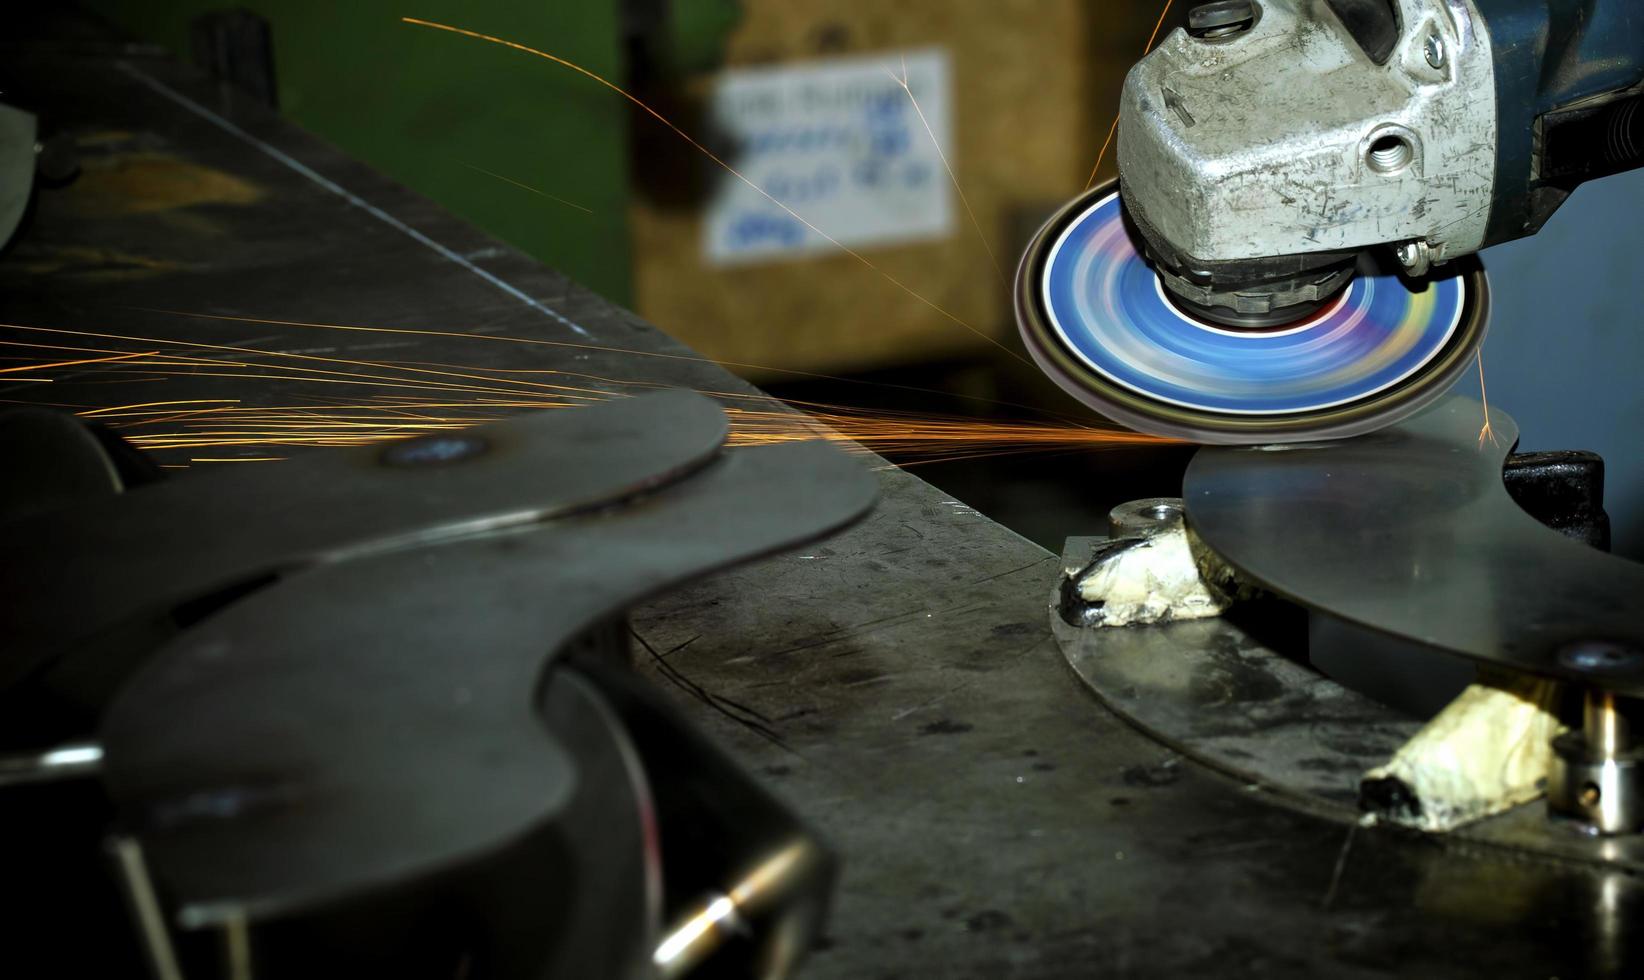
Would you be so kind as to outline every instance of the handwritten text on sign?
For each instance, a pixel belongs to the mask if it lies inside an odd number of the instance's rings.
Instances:
[[[715,87],[710,110],[716,135],[733,148],[730,162],[752,182],[840,243],[853,247],[934,239],[950,234],[953,222],[949,182],[936,142],[952,161],[948,64],[944,50],[928,49],[805,63],[793,66],[726,71]],[[825,237],[727,173],[707,207],[704,247],[710,263],[726,264],[788,257],[832,249]],[[900,85],[905,59],[906,78],[919,110]]]

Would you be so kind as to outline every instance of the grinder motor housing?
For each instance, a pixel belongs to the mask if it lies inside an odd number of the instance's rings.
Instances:
[[[1628,0],[1221,0],[1192,9],[1186,30],[1174,31],[1129,72],[1122,95],[1117,154],[1123,202],[1163,283],[1185,306],[1222,323],[1259,327],[1315,310],[1351,280],[1359,253],[1385,245],[1412,277],[1486,246],[1535,233],[1578,183],[1644,165],[1644,23]]]

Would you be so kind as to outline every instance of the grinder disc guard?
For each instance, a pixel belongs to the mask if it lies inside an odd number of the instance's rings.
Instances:
[[[1090,407],[1136,430],[1208,443],[1234,444],[1335,438],[1375,430],[1404,418],[1442,394],[1466,366],[1484,336],[1488,302],[1483,270],[1475,258],[1451,263],[1452,272],[1413,282],[1364,262],[1354,279],[1322,308],[1293,322],[1260,329],[1229,328],[1194,316],[1174,304],[1144,256],[1142,238],[1125,219],[1116,186],[1110,182],[1073,201],[1043,227],[1025,254],[1015,283],[1018,321],[1029,352],[1054,381]]]

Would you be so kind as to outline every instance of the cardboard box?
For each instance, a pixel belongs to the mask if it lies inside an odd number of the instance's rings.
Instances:
[[[861,260],[827,244],[774,206],[762,212],[741,189],[739,210],[726,210],[725,173],[658,123],[635,114],[636,171],[654,192],[637,194],[630,210],[639,313],[715,359],[796,371],[847,372],[996,350],[979,334],[1015,346],[1008,281],[1014,274],[1025,225],[1082,191],[1112,120],[1123,75],[1140,54],[1159,11],[1151,5],[1094,4],[1080,0],[926,0],[888,5],[872,0],[746,0],[744,19],[729,41],[726,69],[671,94],[661,109],[706,146],[790,198],[789,207],[817,228],[844,240]],[[948,203],[945,223],[928,182],[900,196],[862,198],[860,179],[926,180],[930,137],[925,124],[938,133],[982,236],[943,171],[935,174]],[[884,69],[899,75],[904,54],[926,119],[891,106],[883,91],[908,99]],[[893,242],[872,212],[906,207],[913,238]],[[884,119],[855,119],[834,109],[853,100]],[[788,98],[793,126],[778,125],[785,112],[769,100]],[[737,132],[726,132],[725,118],[754,121]]]

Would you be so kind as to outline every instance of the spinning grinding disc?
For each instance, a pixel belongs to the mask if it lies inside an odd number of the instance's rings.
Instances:
[[[1483,267],[1473,257],[1450,263],[1446,272],[1415,282],[1363,260],[1350,285],[1316,312],[1289,323],[1257,329],[1224,327],[1183,310],[1170,298],[1143,254],[1142,238],[1125,220],[1115,183],[1110,182],[1070,203],[1043,227],[1025,253],[1015,282],[1019,328],[1034,359],[1061,387],[1101,414],[1139,431],[1205,443],[1236,444],[1306,441],[1355,435],[1390,425],[1422,408],[1443,393],[1467,367],[1485,332],[1488,303]]]

